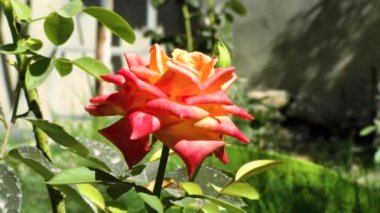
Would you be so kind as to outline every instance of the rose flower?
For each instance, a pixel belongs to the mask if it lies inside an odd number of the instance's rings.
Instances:
[[[118,85],[119,91],[109,94],[103,95],[90,99],[91,104],[85,108],[93,116],[105,116],[122,115],[121,119],[107,128],[100,130],[100,133],[118,147],[122,152],[129,167],[133,166],[143,159],[150,150],[149,134],[152,134],[181,157],[187,167],[189,178],[193,175],[196,169],[208,155],[214,154],[224,163],[228,162],[225,146],[224,135],[228,135],[236,138],[245,143],[250,142],[239,130],[228,116],[233,115],[250,120],[254,118],[245,111],[232,103],[225,92],[237,77],[234,71],[234,67],[222,68],[213,68],[217,60],[199,52],[189,52],[178,49],[174,50],[170,59],[160,48],[156,43],[150,49],[150,62],[146,63],[141,57],[135,54],[125,54],[128,68],[120,70],[114,75],[100,76],[103,80]]]

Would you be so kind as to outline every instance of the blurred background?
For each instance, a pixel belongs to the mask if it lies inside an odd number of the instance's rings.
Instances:
[[[191,29],[194,41],[194,50],[210,53],[216,39],[221,39],[230,49],[233,64],[239,76],[239,81],[230,90],[230,98],[257,118],[250,123],[238,119],[234,120],[252,141],[248,146],[229,141],[235,145],[228,148],[231,164],[221,165],[214,159],[209,159],[207,163],[233,171],[245,162],[256,159],[281,159],[288,162],[279,168],[253,178],[252,182],[261,194],[261,200],[247,202],[247,212],[360,212],[380,212],[380,130],[380,103],[379,99],[380,81],[380,0],[348,0],[340,1],[318,0],[188,0]],[[97,57],[113,70],[117,70],[124,66],[123,52],[137,52],[147,59],[151,43],[160,43],[169,52],[175,47],[187,48],[184,39],[186,17],[181,9],[185,1],[175,0],[85,0],[85,6],[96,5],[112,9],[125,18],[134,29],[137,37],[135,44],[131,45],[122,42],[103,31],[94,20],[83,14],[76,16],[75,30],[68,43],[57,48],[50,43],[43,32],[43,22],[33,22],[28,30],[31,35],[42,40],[44,44],[41,54],[76,58],[80,56]],[[90,118],[83,108],[96,90],[93,78],[76,69],[71,74],[62,78],[54,71],[39,89],[39,93],[45,116],[58,122],[74,135],[101,139],[96,130],[110,121]],[[14,160],[14,168],[20,175],[24,192],[23,212],[43,212],[50,207],[43,183],[31,170]],[[0,103],[6,115],[10,115],[17,77],[2,55],[0,82]],[[63,0],[27,0],[33,11],[33,18],[46,16],[55,8],[67,2]],[[17,127],[12,131],[11,146],[16,147],[20,141],[32,141],[32,134],[24,129],[26,123],[18,122]],[[79,162],[72,160],[67,152],[53,147],[56,163],[62,167],[71,167]],[[132,212],[144,212],[135,195],[127,193],[123,198]],[[10,43],[11,39],[4,18],[1,19],[1,44]],[[104,45],[105,58],[96,54],[100,45]],[[72,203],[72,212],[78,212],[79,207]],[[26,110],[26,103],[21,103],[20,111]],[[101,43],[102,32],[107,38]],[[172,167],[177,163],[182,164],[174,159]],[[0,137],[5,132],[0,128]],[[37,193],[42,196],[30,196]]]

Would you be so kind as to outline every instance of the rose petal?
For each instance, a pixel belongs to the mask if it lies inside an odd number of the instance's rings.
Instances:
[[[132,72],[125,70],[121,70],[117,72],[124,76],[126,80],[126,84],[125,83],[124,88],[128,90],[128,85],[125,85],[128,84],[133,84],[132,89],[134,86],[136,90],[137,89],[141,91],[147,92],[147,93],[157,97],[164,98],[168,96],[159,89],[153,85],[150,84],[141,80]]]
[[[203,90],[207,93],[212,92],[219,90],[226,91],[231,84],[235,81],[237,77],[234,71],[236,69],[233,67],[227,67],[229,68],[217,69],[215,70],[215,74],[211,76],[208,80],[204,82],[202,86]]]
[[[228,163],[229,162],[226,150],[225,151],[225,146],[224,146],[220,148],[215,151],[214,153],[220,160],[221,161],[224,163]]]
[[[126,60],[129,67],[130,68],[137,66],[147,66],[148,64],[140,55],[132,53],[125,53],[124,55]]]
[[[88,111],[91,115],[98,116],[106,116],[119,115],[123,115],[128,109],[128,99],[126,94],[122,92],[117,92],[109,94],[108,94],[95,97],[89,100],[92,104],[85,107],[86,111]]]
[[[163,52],[158,44],[155,44],[151,47],[150,52],[150,61],[149,68],[159,73],[163,74],[167,69],[166,65],[168,60],[169,60],[168,56]]]
[[[248,120],[252,120],[255,118],[243,109],[235,105],[221,105],[219,111],[223,114],[231,114],[244,119]]]
[[[151,84],[152,84],[156,83],[159,78],[161,77],[160,73],[157,72],[146,67],[142,66],[134,66],[136,67],[132,67],[131,70],[137,76],[141,79]]]
[[[147,108],[157,113],[167,113],[178,116],[181,119],[200,119],[205,117],[209,115],[209,113],[201,108],[194,106],[183,105],[175,102],[168,99],[163,98],[159,98],[148,102],[146,105]]]
[[[208,94],[193,96],[189,97],[184,99],[184,103],[189,104],[187,105],[204,104],[217,104],[232,105],[233,103],[223,91],[216,91],[216,92]]]
[[[197,168],[199,167],[206,157],[207,157],[217,150],[225,145],[225,141],[214,141],[200,140],[196,141],[180,140],[170,147],[175,152],[180,156],[185,163],[187,167],[189,177],[192,177]]]
[[[168,61],[167,65],[168,69],[164,75],[159,79],[155,86],[159,88],[167,94],[168,94],[172,97],[181,96],[190,96],[199,94],[201,90],[201,85],[199,80],[196,75],[186,68],[172,61]]]
[[[130,169],[136,164],[141,161],[150,150],[149,143],[149,137],[147,136],[141,138],[137,140],[130,140],[131,130],[129,123],[128,117],[124,117],[118,121],[110,126],[99,131],[102,135],[112,142],[116,147],[118,147],[123,154],[126,161]]]
[[[197,127],[216,132],[229,135],[236,138],[245,143],[249,143],[249,139],[244,136],[244,135],[227,116],[220,116],[216,117],[208,117],[204,118],[201,120],[194,123],[194,126]]]
[[[146,136],[151,133],[154,132],[160,128],[160,122],[157,117],[154,116],[140,111],[136,111],[128,115],[128,117],[130,124],[132,130],[130,138],[132,140],[140,139],[142,137]]]
[[[122,75],[116,74],[114,75],[104,75],[100,76],[102,79],[108,82],[116,84],[117,86],[121,86],[125,83],[125,79]]]

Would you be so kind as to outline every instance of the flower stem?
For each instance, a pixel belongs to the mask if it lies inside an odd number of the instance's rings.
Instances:
[[[162,185],[164,178],[167,162],[168,162],[169,152],[170,148],[165,145],[163,145],[162,149],[161,156],[160,160],[157,174],[153,191],[153,194],[157,196],[158,197],[160,197],[162,186]]]
[[[190,14],[188,6],[186,3],[183,3],[182,8],[182,12],[184,20],[185,30],[186,36],[187,50],[189,51],[193,51],[193,41],[191,25]]]

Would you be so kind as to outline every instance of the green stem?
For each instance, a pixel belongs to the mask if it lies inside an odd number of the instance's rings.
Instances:
[[[29,109],[29,111],[32,111],[37,118],[42,119],[43,117],[41,111],[38,97],[36,89],[31,90],[27,90],[25,86],[25,74],[30,60],[27,59],[25,55],[16,55],[17,64],[17,68],[19,76],[19,84],[18,88],[22,88],[24,92]],[[12,36],[13,42],[17,43],[20,35],[22,37],[21,27],[19,28],[13,17],[13,9],[11,5],[10,1],[4,1],[2,5],[4,8],[4,13],[7,19],[9,28]],[[55,213],[65,213],[64,197],[62,193],[56,190],[50,186],[47,187],[49,194],[52,207],[52,211]],[[51,161],[51,156],[50,149],[48,145],[47,135],[44,132],[33,125],[33,129],[37,145],[37,146],[46,157]],[[16,116],[15,112],[17,112],[18,104],[15,103],[12,119],[13,123]]]
[[[187,49],[189,51],[193,51],[193,39],[192,35],[191,22],[190,18],[191,18],[188,6],[185,2],[182,6],[182,12],[184,20],[185,30],[186,37]]]
[[[161,156],[160,160],[157,174],[153,191],[154,196],[155,195],[159,198],[161,193],[162,185],[164,178],[166,167],[168,160],[170,148],[165,145],[163,145],[162,149]]]

